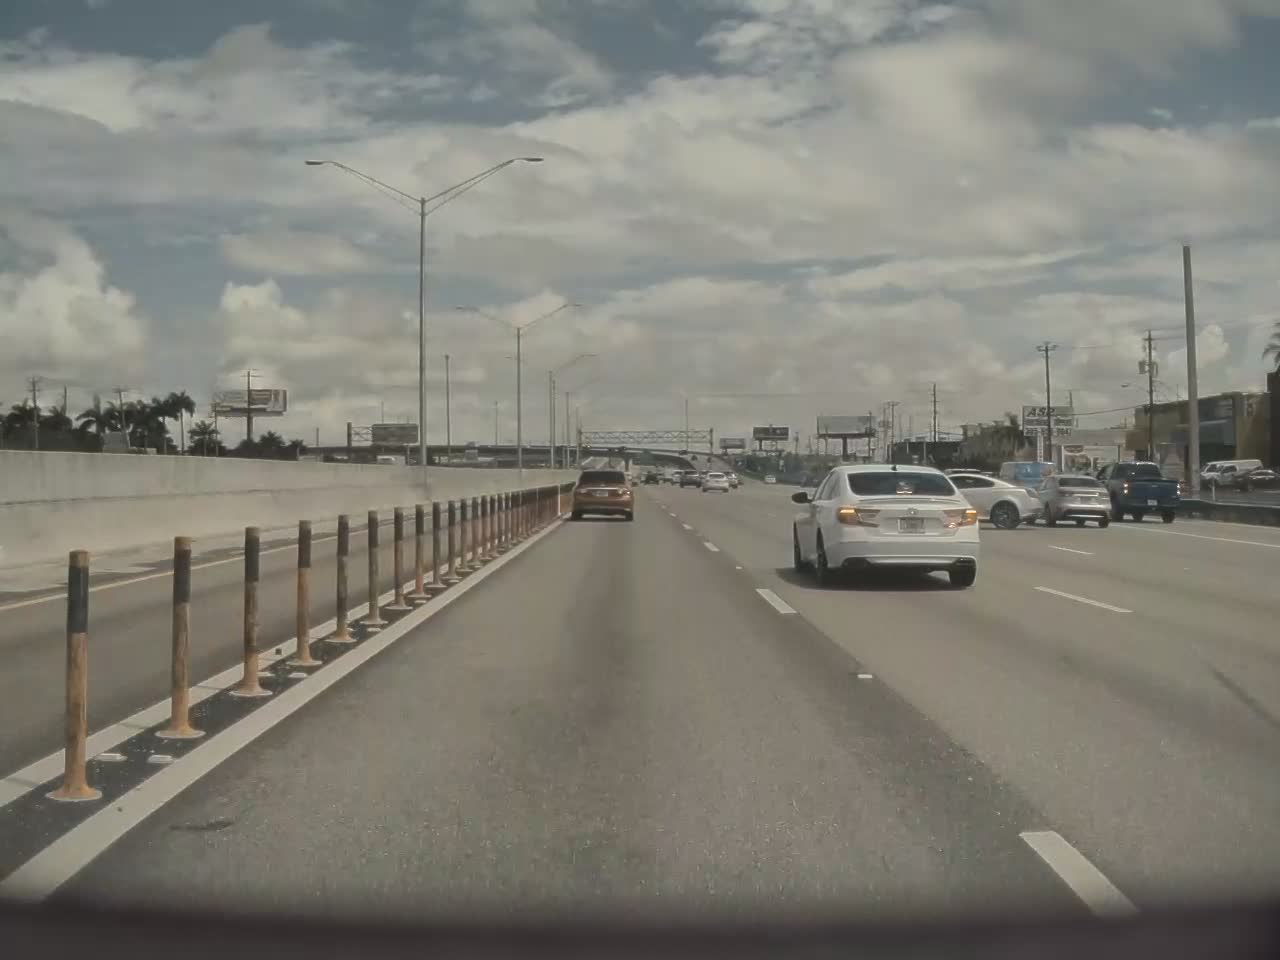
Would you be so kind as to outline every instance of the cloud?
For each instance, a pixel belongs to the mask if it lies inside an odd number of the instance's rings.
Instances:
[[[24,379],[33,375],[104,391],[116,382],[127,381],[138,373],[148,333],[132,294],[107,283],[104,266],[87,243],[66,226],[44,218],[4,211],[0,216],[0,344],[0,383],[6,396],[21,392]]]
[[[300,275],[377,272],[377,262],[365,251],[344,239],[328,234],[286,230],[274,230],[248,234],[227,235],[220,238],[219,243],[221,254],[228,263],[244,270],[269,275]]]

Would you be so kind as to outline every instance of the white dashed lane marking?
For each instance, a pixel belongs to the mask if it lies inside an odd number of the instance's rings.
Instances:
[[[1053,549],[1064,552],[1087,556],[1093,556],[1091,552],[1053,545],[1049,545],[1050,549]]]
[[[796,610],[784,601],[772,590],[765,588],[757,588],[756,592],[779,613],[784,614],[795,614]]]
[[[1138,913],[1135,905],[1098,870],[1091,862],[1055,830],[1041,831],[1024,831],[1019,835],[1088,908],[1094,914],[1100,916],[1126,916]]]
[[[1134,611],[1116,606],[1043,586],[1037,586],[1033,589],[1038,591],[1113,612],[1123,614],[1128,614]]]
[[[714,544],[708,541],[704,541],[703,544],[710,552],[720,552],[720,549]]]

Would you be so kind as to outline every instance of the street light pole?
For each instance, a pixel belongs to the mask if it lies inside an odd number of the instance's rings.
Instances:
[[[516,336],[516,417],[517,435],[516,439],[517,457],[517,470],[523,475],[522,361],[522,332],[533,325],[566,309],[580,307],[581,304],[574,302],[565,302],[554,309],[545,313],[522,325],[507,323],[494,315],[473,306],[456,306],[456,310],[464,312],[475,313],[499,323],[504,323],[514,329]]]
[[[446,446],[446,462],[451,462],[452,458],[451,435],[451,389],[450,366],[450,354],[444,354],[445,368]]]
[[[527,156],[511,158],[495,165],[434,195],[425,197],[412,195],[338,161],[332,160],[304,160],[307,166],[333,166],[396,198],[399,203],[417,212],[419,219],[419,423],[419,453],[422,483],[425,489],[427,482],[426,391],[425,267],[425,227],[427,215],[460,196],[503,169],[518,162],[542,162],[542,157]]]
[[[554,371],[548,371],[549,427],[549,464],[551,469],[555,469],[556,465],[555,420],[555,386]]]

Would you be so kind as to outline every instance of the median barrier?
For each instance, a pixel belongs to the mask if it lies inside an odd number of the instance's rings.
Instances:
[[[266,532],[289,529],[301,518],[323,523],[339,513],[356,513],[369,508],[509,490],[520,486],[521,474],[516,469],[427,467],[425,489],[422,468],[371,464],[336,464],[186,456],[136,456],[127,454],[0,450],[0,567],[54,561],[75,548],[98,553],[147,546],[167,548],[175,528],[198,540],[237,533],[250,524]],[[560,479],[570,471],[535,471]]]
[[[312,538],[310,521],[299,521],[297,541],[296,602],[295,627],[296,644],[295,655],[287,665],[298,667],[317,667],[321,663],[313,657],[310,651],[310,583]]]
[[[344,513],[338,517],[336,550],[335,615],[335,633],[328,641],[335,643],[354,643],[355,639],[350,632],[349,619],[348,576],[348,567],[350,547],[350,536],[349,517]]]
[[[259,676],[259,656],[257,643],[259,626],[258,607],[258,584],[260,576],[260,531],[256,526],[245,527],[244,538],[243,595],[243,672],[241,680],[231,692],[234,697],[270,697],[271,692],[261,687]]]
[[[449,500],[447,507],[447,550],[448,554],[447,571],[444,582],[446,586],[456,584],[460,579],[458,572],[456,535],[457,519],[457,506],[454,500]]]
[[[89,553],[83,550],[70,551],[68,564],[64,734],[64,774],[62,784],[48,795],[51,799],[66,801],[84,801],[100,799],[101,792],[88,785],[86,768],[88,667],[87,662],[89,575]]]
[[[432,587],[459,582],[458,561],[468,562],[468,540],[472,570],[497,557],[500,545],[518,528],[526,532],[547,526],[561,516],[563,486],[546,486],[473,498],[469,508],[467,500],[447,502],[448,569],[441,584],[442,558],[440,554],[441,503],[432,503]],[[64,771],[61,785],[47,796],[57,800],[94,800],[102,794],[87,783],[87,741],[89,552],[74,549],[68,559],[64,734]],[[192,539],[181,535],[173,540],[173,565],[170,708],[170,722],[155,735],[162,738],[191,739],[205,735],[190,723],[190,627]],[[242,678],[228,692],[235,697],[267,697],[272,693],[260,685],[259,639],[260,528],[244,527]],[[312,530],[310,521],[301,520],[297,536],[296,653],[289,666],[314,667],[323,666],[310,652],[310,578],[312,563]],[[356,642],[350,633],[347,588],[350,530],[348,515],[341,514],[337,523],[336,631],[329,642]],[[379,514],[375,509],[368,511],[369,610],[363,622],[366,637],[386,625],[380,617],[378,580]],[[403,606],[405,577],[402,566],[403,508],[394,509],[395,598]],[[425,588],[423,569],[425,510],[421,504],[415,506],[415,581],[419,594]],[[455,526],[461,543],[455,547]]]
[[[203,736],[203,732],[191,726],[189,716],[189,667],[191,576],[191,539],[186,537],[175,537],[173,564],[171,663],[171,714],[169,724],[157,732],[156,736],[167,739],[194,739]]]
[[[425,511],[424,504],[415,504],[414,513],[414,589],[406,599],[416,604],[427,601],[430,596],[426,593],[425,580]]]
[[[393,601],[387,609],[399,612],[411,609],[405,598],[404,589],[403,551],[404,531],[404,517],[402,508],[396,506],[393,513]]]
[[[1215,502],[1198,499],[1182,499],[1178,514],[1183,517],[1253,525],[1280,526],[1280,506],[1274,505]]]

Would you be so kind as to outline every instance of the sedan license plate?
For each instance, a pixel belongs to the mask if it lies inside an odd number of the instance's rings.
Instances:
[[[1150,499],[1146,501],[1148,507],[1154,507],[1158,506],[1158,500]]]
[[[924,533],[924,519],[919,517],[899,518],[899,532],[906,534],[920,534]]]

